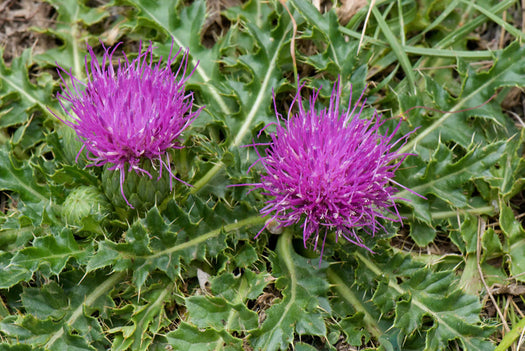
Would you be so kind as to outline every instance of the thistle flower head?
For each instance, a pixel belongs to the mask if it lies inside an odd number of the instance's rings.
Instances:
[[[181,134],[199,114],[200,109],[192,111],[193,95],[185,92],[185,84],[193,72],[187,74],[188,52],[184,53],[180,65],[175,73],[170,68],[182,50],[173,55],[172,50],[164,64],[161,57],[158,63],[153,63],[153,48],[151,44],[144,52],[141,43],[138,56],[131,61],[124,53],[124,59],[118,61],[114,68],[113,56],[118,46],[111,48],[105,48],[101,63],[97,58],[92,48],[87,46],[89,54],[85,56],[86,84],[71,73],[60,67],[58,71],[62,82],[62,91],[56,95],[69,118],[64,120],[55,115],[75,131],[84,144],[77,156],[85,149],[92,166],[101,166],[108,165],[108,170],[118,170],[120,174],[120,190],[127,204],[132,207],[125,196],[122,185],[125,179],[125,174],[132,171],[152,178],[151,174],[139,166],[143,160],[150,161],[154,167],[159,167],[159,179],[163,168],[170,174],[170,187],[172,178],[177,179],[171,170],[168,149],[181,147],[178,139]],[[88,55],[92,59],[88,65]]]
[[[274,123],[276,130],[271,135],[271,142],[264,156],[260,155],[259,161],[264,169],[260,183],[251,184],[255,189],[259,188],[270,198],[259,212],[268,216],[281,227],[301,223],[304,245],[312,238],[316,247],[321,233],[324,237],[321,250],[321,258],[327,231],[332,230],[353,244],[366,248],[363,240],[355,231],[360,228],[373,235],[381,226],[379,219],[400,223],[401,219],[394,202],[397,183],[393,179],[396,170],[407,155],[395,152],[399,143],[406,140],[407,134],[392,143],[400,124],[383,134],[378,130],[384,122],[375,111],[371,119],[367,120],[360,118],[365,102],[360,105],[364,92],[354,105],[345,111],[340,109],[341,86],[339,82],[334,85],[328,108],[316,109],[315,104],[320,91],[313,92],[306,110],[303,106],[299,89],[285,120],[276,111],[278,122]],[[299,111],[295,115],[291,113],[293,106]]]

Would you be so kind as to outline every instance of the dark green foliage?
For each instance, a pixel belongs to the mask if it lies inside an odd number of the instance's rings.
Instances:
[[[334,9],[320,12],[310,1],[247,1],[214,14],[210,1],[177,1],[121,0],[103,4],[99,2],[47,0],[57,13],[51,27],[33,29],[57,42],[57,46],[35,56],[29,48],[9,63],[0,60],[0,351],[53,350],[339,350],[351,347],[370,350],[493,350],[498,340],[498,318],[484,310],[481,297],[487,293],[479,272],[488,285],[525,281],[525,232],[519,220],[525,176],[522,125],[519,105],[503,106],[511,88],[525,86],[525,67],[522,29],[511,13],[522,13],[517,1],[376,1],[360,44],[368,6],[361,8],[343,27]],[[301,227],[288,227],[281,235],[264,231],[254,239],[267,220],[258,214],[266,199],[262,194],[230,185],[258,182],[259,167],[247,170],[259,156],[249,144],[267,124],[276,122],[272,93],[278,110],[285,117],[299,83],[305,83],[304,94],[321,87],[319,104],[326,103],[338,76],[343,83],[342,106],[357,99],[366,85],[368,102],[361,115],[368,119],[376,108],[385,115],[384,132],[404,118],[399,134],[413,132],[400,150],[411,154],[397,172],[395,181],[404,186],[397,195],[404,226],[389,225],[372,239],[362,232],[374,253],[360,249],[329,233],[322,262],[317,251],[303,247]],[[54,96],[59,87],[53,76],[56,63],[84,80],[85,41],[100,51],[99,38],[108,46],[122,40],[122,49],[133,58],[139,41],[155,44],[154,55],[166,57],[170,49],[189,48],[191,70],[199,63],[186,88],[194,92],[196,104],[205,107],[195,123],[182,135],[183,148],[170,154],[176,175],[193,186],[175,182],[172,192],[166,182],[154,189],[138,178],[134,188],[126,183],[128,199],[148,198],[141,209],[132,210],[121,200],[119,174],[91,166],[84,152],[76,159],[82,142],[49,111],[64,116]],[[502,49],[483,49],[494,28],[509,34]],[[83,191],[89,192],[83,212],[72,211]],[[271,126],[257,140],[268,143]]]

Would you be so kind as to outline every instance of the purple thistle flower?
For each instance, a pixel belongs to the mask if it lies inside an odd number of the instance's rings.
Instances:
[[[184,183],[172,173],[168,149],[182,147],[177,139],[199,114],[202,107],[192,112],[193,93],[185,93],[185,84],[194,71],[187,74],[188,50],[184,53],[178,70],[174,74],[171,68],[181,50],[172,56],[173,44],[166,62],[162,65],[162,56],[157,64],[153,63],[152,44],[143,52],[141,42],[138,57],[130,61],[124,53],[124,61],[118,60],[118,65],[114,68],[112,58],[119,44],[112,48],[104,47],[104,53],[100,64],[91,46],[87,47],[92,62],[88,65],[88,54],[85,58],[85,66],[88,82],[84,83],[59,66],[58,72],[62,81],[62,91],[57,94],[60,104],[70,119],[65,119],[55,116],[75,131],[84,144],[77,155],[77,160],[84,148],[88,150],[87,158],[94,162],[89,166],[100,166],[109,165],[108,170],[118,170],[120,174],[120,190],[127,204],[133,208],[124,194],[123,186],[126,172],[133,171],[140,175],[146,175],[152,178],[151,174],[139,166],[141,160],[149,159],[154,167],[159,167],[159,180],[164,167],[170,176],[170,188],[174,178]],[[64,105],[67,101],[70,107]],[[63,72],[68,79],[64,79]]]
[[[308,109],[304,110],[299,89],[288,112],[289,118],[284,120],[275,107],[278,121],[274,123],[276,130],[271,136],[272,140],[265,156],[259,155],[258,161],[265,168],[260,183],[250,184],[256,189],[263,189],[263,194],[271,197],[260,211],[262,215],[272,216],[257,236],[272,222],[276,223],[276,229],[302,222],[304,247],[312,237],[317,248],[320,232],[324,227],[324,237],[321,249],[321,259],[328,230],[335,230],[337,239],[340,235],[355,245],[366,248],[363,239],[358,236],[355,229],[362,228],[373,236],[378,228],[384,229],[378,219],[401,223],[401,217],[394,202],[397,189],[392,184],[405,188],[393,180],[395,171],[409,154],[396,153],[396,146],[407,141],[408,134],[393,142],[392,141],[401,124],[401,120],[392,132],[380,133],[379,128],[384,122],[375,110],[370,121],[359,118],[367,99],[359,106],[364,92],[356,103],[345,111],[340,109],[341,83],[334,85],[328,109],[319,110],[314,107],[320,91],[313,92]],[[295,115],[291,112],[294,105],[299,111]]]

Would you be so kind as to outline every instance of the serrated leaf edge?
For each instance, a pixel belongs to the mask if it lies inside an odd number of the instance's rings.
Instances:
[[[107,280],[85,297],[85,301],[81,304],[75,309],[70,317],[65,324],[71,326],[75,323],[75,322],[82,314],[84,310],[84,306],[91,306],[100,296],[114,288],[117,283],[123,279],[126,274],[125,272],[118,272],[120,273],[115,273],[110,277]],[[44,347],[49,350],[53,344],[60,338],[64,335],[66,331],[64,326],[53,334]]]
[[[450,330],[455,334],[456,330],[447,323],[442,319],[432,310],[418,300],[417,296],[411,294],[411,298],[410,303],[413,304],[429,315],[436,319],[438,325],[443,326]],[[366,265],[365,266],[378,276],[382,275],[380,268],[375,265],[369,260],[360,253],[355,251],[355,256],[362,262]],[[405,290],[398,284],[390,278],[388,280],[388,285],[396,290],[401,295],[409,293],[409,291]],[[476,346],[467,338],[460,339],[466,344],[468,350],[475,350]]]

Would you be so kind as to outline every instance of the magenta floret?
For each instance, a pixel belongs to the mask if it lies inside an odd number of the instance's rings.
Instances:
[[[335,230],[337,237],[341,236],[355,245],[367,248],[362,238],[355,231],[360,227],[373,236],[379,228],[383,228],[378,219],[396,222],[402,222],[394,201],[397,190],[394,185],[403,187],[393,180],[395,172],[408,155],[394,151],[407,140],[408,134],[393,142],[393,138],[399,129],[401,120],[394,129],[383,134],[378,130],[384,122],[375,110],[371,120],[360,119],[366,100],[361,103],[364,92],[356,103],[345,111],[340,109],[341,82],[334,84],[329,107],[319,110],[314,107],[320,91],[314,92],[310,99],[308,109],[304,109],[299,89],[288,112],[289,118],[285,119],[276,111],[278,121],[275,125],[276,131],[270,135],[272,140],[264,156],[260,155],[259,161],[264,169],[260,183],[251,184],[255,189],[259,188],[270,198],[259,212],[270,217],[267,225],[272,221],[277,222],[277,228],[302,223],[304,246],[312,238],[317,249],[320,233],[324,236],[321,251],[321,257],[328,230]],[[294,106],[298,109],[298,113],[292,114]]]
[[[155,167],[159,167],[159,174],[163,168],[170,174],[170,185],[173,178],[180,180],[171,171],[168,149],[182,147],[177,139],[199,114],[202,108],[192,111],[193,93],[185,93],[185,84],[194,71],[187,74],[188,58],[188,50],[184,54],[177,70],[174,74],[171,68],[181,50],[172,56],[172,46],[168,58],[163,65],[161,57],[158,63],[153,63],[152,44],[143,52],[141,43],[138,56],[130,61],[127,56],[114,67],[113,56],[118,46],[111,48],[104,47],[102,62],[98,60],[92,48],[87,46],[89,54],[85,56],[85,67],[88,80],[86,84],[59,66],[59,74],[62,81],[62,91],[56,95],[70,119],[65,119],[55,116],[74,129],[84,144],[79,153],[85,148],[88,152],[86,157],[93,162],[90,166],[103,166],[107,164],[109,170],[118,170],[120,174],[120,186],[122,195],[129,206],[133,207],[128,201],[122,189],[126,172],[134,171],[139,174],[145,174],[151,178],[151,174],[139,166],[142,159],[149,159]],[[88,64],[88,55],[92,61]]]

